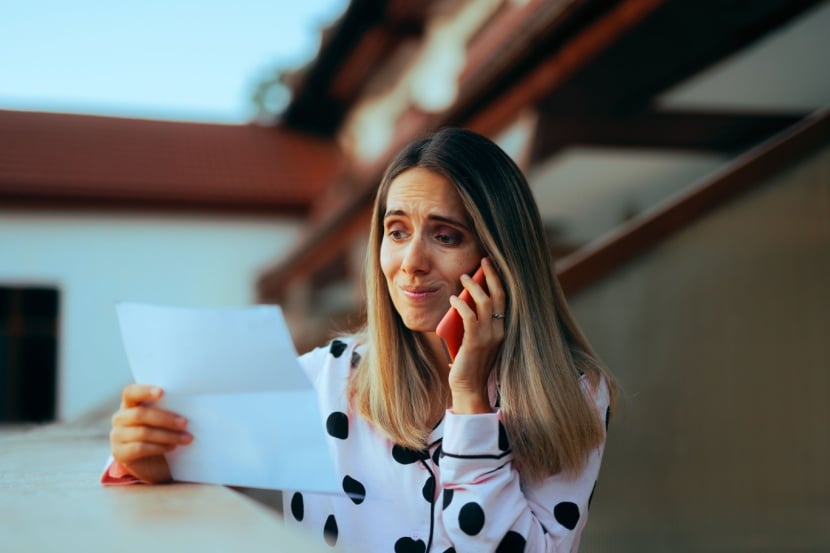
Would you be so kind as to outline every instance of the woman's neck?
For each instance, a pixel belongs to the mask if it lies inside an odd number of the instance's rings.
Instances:
[[[429,346],[432,357],[435,370],[442,376],[442,382],[447,386],[451,361],[447,350],[440,337],[434,333],[423,333]]]
[[[451,360],[447,351],[441,339],[434,333],[422,333],[429,347],[434,368],[441,377],[441,382],[447,397],[447,404],[443,406],[436,406],[435,411],[430,417],[430,422],[434,427],[443,417],[446,410],[452,407],[451,400],[451,396],[448,392],[449,386],[449,375]]]

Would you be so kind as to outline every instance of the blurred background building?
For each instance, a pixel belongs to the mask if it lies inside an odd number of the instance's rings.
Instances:
[[[255,124],[231,126],[8,111],[0,112],[0,304],[0,416],[9,421],[67,419],[112,399],[128,378],[111,305],[120,300],[209,305],[260,302],[282,304],[301,352],[361,323],[362,272],[372,194],[391,155],[406,142],[442,125],[466,126],[500,142],[528,175],[549,232],[562,282],[578,320],[604,360],[619,377],[623,391],[583,546],[585,551],[827,551],[830,547],[830,430],[830,290],[830,71],[830,2],[805,0],[707,1],[663,0],[352,0],[342,15],[322,32],[320,50],[308,65],[263,79],[256,97],[260,109]],[[273,112],[266,99],[285,98]]]

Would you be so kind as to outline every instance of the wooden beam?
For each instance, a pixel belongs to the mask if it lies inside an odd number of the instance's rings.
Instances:
[[[371,215],[373,193],[359,197],[335,218],[327,221],[311,233],[308,239],[304,241],[287,256],[273,267],[267,269],[261,273],[257,280],[256,286],[258,302],[266,303],[280,302],[291,283],[301,279],[308,278],[317,270],[345,249],[359,233],[363,232],[368,228]]]
[[[319,54],[311,63],[295,73],[291,78],[297,83],[292,87],[292,100],[279,118],[280,122],[290,127],[325,136],[333,136],[349,106],[331,95],[331,85],[337,71],[356,48],[363,35],[381,19],[383,11],[382,3],[375,0],[351,0],[345,12],[338,21],[324,30]]]
[[[281,122],[290,127],[330,137],[334,135],[380,61],[409,37],[421,34],[434,0],[421,0],[415,3],[408,0],[351,0],[343,16],[322,34],[324,42],[318,56],[307,66],[295,73],[293,79],[296,83],[292,88],[292,100],[280,118]]]
[[[727,112],[695,111],[648,112],[631,115],[581,115],[569,116],[544,112],[540,113],[531,155],[532,165],[544,161],[568,146],[577,145],[601,146],[620,148],[635,148],[704,151],[733,156],[755,145],[801,120],[806,114],[736,113]]]
[[[354,49],[333,74],[329,90],[330,97],[335,100],[345,105],[352,105],[358,97],[365,84],[383,58],[391,51],[400,40],[398,36],[381,26],[374,26],[366,31],[362,36]]]
[[[524,106],[538,104],[553,91],[567,82],[578,72],[589,66],[596,56],[608,49],[636,26],[651,13],[663,4],[663,0],[625,0],[578,31],[565,42],[554,49],[543,47],[537,49],[545,55],[540,62],[536,55],[524,60],[521,65],[534,64],[524,75],[515,75],[511,71],[501,76],[502,83],[509,83],[506,90],[502,84],[493,83],[481,88],[479,93],[486,104],[470,99],[454,107],[448,118],[482,134],[492,135],[505,127]],[[556,44],[563,39],[554,33],[546,39]],[[499,93],[498,97],[491,97],[494,91]]]
[[[750,45],[823,1],[821,0],[755,0],[748,2],[742,0],[692,1],[673,0],[665,2],[637,22],[637,27],[614,42],[613,47],[604,49],[560,86],[551,89],[539,106],[541,110],[566,116],[633,113],[649,109],[656,97],[705,69]]]
[[[569,295],[576,294],[717,208],[751,189],[764,183],[773,175],[820,146],[830,143],[830,108],[812,115],[741,156],[715,177],[683,191],[665,203],[598,239],[558,262],[557,272],[564,291]]]

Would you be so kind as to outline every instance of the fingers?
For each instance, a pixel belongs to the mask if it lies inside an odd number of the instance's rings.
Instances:
[[[190,443],[193,437],[187,432],[173,431],[143,426],[130,426],[126,427],[113,427],[110,437],[112,442],[125,445],[136,444],[142,444],[158,446],[173,446]]]
[[[113,444],[111,453],[116,461],[125,466],[135,461],[149,458],[167,453],[175,448],[177,444],[157,444],[141,442],[131,442],[129,443],[119,443]]]
[[[490,314],[491,316],[493,312],[505,315],[506,304],[504,291],[500,277],[490,258],[484,257],[481,264],[484,270],[491,303],[492,311]],[[505,319],[500,319],[502,323]]]
[[[505,331],[505,319],[501,317],[493,317],[494,313],[504,315],[506,307],[505,296],[499,275],[489,258],[484,258],[481,262],[486,284],[486,290],[471,277],[465,274],[461,278],[462,286],[467,290],[474,302],[473,306],[455,296],[450,297],[450,303],[462,318],[464,326],[464,338],[461,346],[467,353],[489,359],[494,355],[504,337]]]
[[[474,313],[483,321],[491,317],[493,313],[498,313],[504,315],[504,311],[506,307],[505,296],[500,278],[495,268],[490,259],[485,257],[480,261],[484,272],[487,292],[483,286],[475,282],[473,278],[468,275],[462,275],[461,279],[462,285],[469,293],[475,303],[475,309]],[[459,314],[464,315],[459,308]],[[504,322],[501,318],[497,321]]]
[[[484,258],[481,262],[487,288],[476,283],[473,278],[465,275],[461,279],[463,288],[468,291],[474,302],[473,308],[463,300],[455,296],[450,296],[450,302],[462,318],[464,325],[464,335],[461,347],[451,366],[448,381],[452,393],[453,411],[460,413],[477,413],[490,412],[488,381],[504,337],[505,331],[504,318],[495,318],[493,313],[505,315],[506,303],[501,280],[493,264],[488,258]]]
[[[110,435],[111,451],[115,459],[123,464],[169,452],[177,446],[190,443],[193,439],[192,435],[185,430],[189,421],[174,412],[155,407],[154,403],[161,398],[163,392],[159,387],[136,384],[130,384],[123,389],[121,408],[112,416],[112,429]]]
[[[138,384],[129,384],[122,390],[122,408],[128,408],[140,405],[146,403],[151,403],[159,400],[162,396],[163,392],[160,387]]]
[[[127,464],[138,459],[162,454],[170,451],[179,445],[185,445],[192,442],[193,436],[185,430],[188,421],[175,413],[152,407],[139,406],[120,410],[112,417],[112,429],[110,433],[110,441],[111,451],[115,459],[123,464]]]
[[[474,301],[474,311],[471,310],[472,313],[482,319],[490,314],[491,302],[490,297],[479,284],[478,284],[468,275],[462,275],[461,280],[462,286],[467,290]]]
[[[467,321],[476,321],[477,317],[476,312],[469,306],[467,302],[452,294],[449,299],[451,306],[457,310],[463,321],[465,321],[465,327]],[[462,282],[464,282],[464,278],[462,278]]]
[[[138,426],[142,425],[179,430],[184,429],[187,425],[187,420],[183,417],[173,412],[150,406],[136,406],[138,407],[122,408],[112,416],[112,422],[113,426]]]

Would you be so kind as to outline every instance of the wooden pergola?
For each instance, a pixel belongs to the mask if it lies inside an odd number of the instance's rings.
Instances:
[[[722,153],[733,156],[802,120],[808,113],[661,110],[653,99],[686,79],[756,41],[821,2],[810,0],[760,0],[756,2],[686,2],[675,0],[574,1],[565,3],[535,0],[525,3],[505,3],[469,41],[455,101],[441,112],[426,112],[413,105],[398,120],[385,154],[368,164],[348,160],[340,181],[331,183],[329,190],[348,191],[348,200],[330,204],[325,193],[315,205],[312,229],[294,251],[262,276],[257,287],[261,300],[279,302],[294,284],[313,277],[356,241],[367,226],[370,203],[387,159],[403,144],[428,130],[448,125],[464,126],[492,137],[530,107],[538,117],[528,164],[539,164],[567,146],[578,144],[623,147],[671,148]],[[362,96],[377,89],[376,68],[399,49],[422,42],[431,15],[445,4],[435,1],[413,3],[400,0],[381,2],[353,0],[341,20],[325,32],[321,51],[311,64],[288,79],[295,97],[279,121],[286,125],[327,136],[335,136]]]

